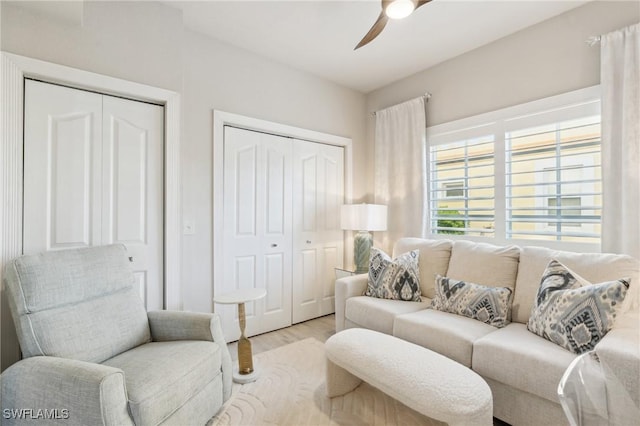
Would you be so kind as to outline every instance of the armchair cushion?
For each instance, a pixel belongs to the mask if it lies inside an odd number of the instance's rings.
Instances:
[[[220,382],[215,398],[222,402],[221,347],[215,342],[182,340],[169,342],[151,342],[130,350],[105,361],[103,365],[114,367],[124,371],[130,409],[136,425],[155,425],[161,423],[213,381]]]
[[[221,357],[223,376],[223,400],[225,401],[231,396],[232,384],[232,361],[223,334],[219,315],[215,314],[178,311],[148,311],[149,323],[153,341],[203,340],[215,342],[219,344],[221,348]]]
[[[95,247],[56,251],[19,257],[8,265],[5,277],[9,303],[24,357],[44,355],[99,363],[129,349],[150,341],[150,333],[145,309],[133,286],[134,279],[124,246],[120,245]]]

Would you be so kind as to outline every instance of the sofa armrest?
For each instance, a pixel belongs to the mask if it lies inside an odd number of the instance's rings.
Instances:
[[[2,425],[15,425],[34,422],[53,423],[53,419],[64,419],[65,425],[85,425],[98,424],[108,426],[130,425],[134,424],[129,414],[124,372],[120,369],[104,365],[75,360],[45,356],[38,356],[25,359],[13,365],[1,374],[2,407],[1,420]]]
[[[202,313],[179,311],[149,311],[148,316],[152,341],[200,340],[216,342],[220,346],[222,358],[223,388],[223,393],[225,402],[231,396],[232,378],[232,360],[223,334],[219,315],[214,313]]]
[[[601,364],[605,377],[605,382],[608,403],[609,421],[611,425],[621,425],[634,424],[640,416],[640,328],[615,328],[607,333],[595,349]]]
[[[335,281],[335,310],[336,332],[338,332],[345,329],[345,320],[346,300],[351,297],[363,295],[367,287],[368,278],[368,274],[361,274],[342,278]]]

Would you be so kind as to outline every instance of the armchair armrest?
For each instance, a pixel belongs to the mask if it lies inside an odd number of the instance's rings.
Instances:
[[[595,349],[598,356],[604,373],[608,405],[609,419],[611,425],[619,425],[634,424],[640,416],[640,330],[637,326],[633,328],[615,328],[609,331]]]
[[[346,300],[351,297],[363,295],[366,289],[368,280],[368,274],[361,274],[342,278],[335,281],[335,307],[336,333],[345,329],[345,318]]]
[[[149,311],[148,316],[152,340],[157,341],[192,340],[202,340],[215,342],[220,345],[222,361],[223,385],[223,393],[225,402],[230,397],[232,384],[232,360],[221,327],[219,315],[212,313],[202,313],[179,311]]]
[[[44,424],[49,424],[55,419],[65,419],[65,425],[83,425],[98,424],[107,426],[134,425],[128,410],[128,402],[123,371],[117,368],[82,361],[46,356],[38,356],[25,359],[11,366],[1,375],[2,405],[1,422],[4,426],[45,420]]]

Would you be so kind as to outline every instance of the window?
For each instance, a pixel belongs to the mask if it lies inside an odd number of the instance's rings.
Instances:
[[[581,222],[573,222],[563,219],[569,219],[569,220],[578,218],[582,215],[581,204],[581,197],[553,197],[547,199],[548,212],[548,216],[552,218],[557,218],[557,220],[548,224],[549,227],[556,227],[564,222],[564,226],[572,226],[581,227]]]
[[[457,198],[464,197],[465,192],[464,187],[464,182],[460,181],[454,181],[452,182],[447,182],[443,183],[444,195],[445,198]]]
[[[601,203],[600,143],[600,115],[557,122],[510,132],[505,134],[506,162],[507,238],[536,239],[599,243]]]
[[[453,234],[486,237],[504,241],[523,240],[554,241],[566,244],[580,243],[599,244],[602,197],[600,143],[600,102],[599,87],[593,87],[429,128],[427,134],[429,145],[429,185],[431,228],[431,234]]]
[[[494,140],[492,135],[431,147],[430,153],[431,185],[431,201],[432,231],[440,234],[489,235],[493,234],[494,210]]]

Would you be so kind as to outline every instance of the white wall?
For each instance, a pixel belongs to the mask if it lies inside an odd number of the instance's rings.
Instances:
[[[182,13],[178,10],[155,2],[84,2],[81,19],[62,19],[18,6],[20,2],[2,2],[2,50],[68,66],[180,92],[182,81]]]
[[[80,19],[60,19],[4,1],[0,3],[1,12],[1,50],[179,92],[182,97],[182,208],[184,216],[195,223],[195,235],[183,236],[181,266],[184,309],[209,312],[212,308],[212,211],[216,208],[212,204],[212,110],[217,109],[321,132],[352,138],[354,161],[354,198],[362,199],[368,186],[364,178],[365,140],[365,96],[357,92],[184,29],[181,11],[158,3],[150,2],[85,2]],[[8,334],[3,331],[2,364],[4,368],[16,357],[16,343],[3,341]]]
[[[590,3],[501,39],[372,92],[367,95],[367,112],[375,111],[421,95],[427,90],[433,94],[427,105],[427,126],[434,125],[594,85],[600,83],[600,47],[590,47],[584,42],[589,36],[603,34],[640,21],[640,3],[636,1],[615,2],[607,1]],[[375,120],[368,113],[367,130],[367,140],[373,140]],[[369,157],[366,164],[373,164],[373,147],[367,151]],[[368,176],[373,177],[372,168],[368,168]]]

